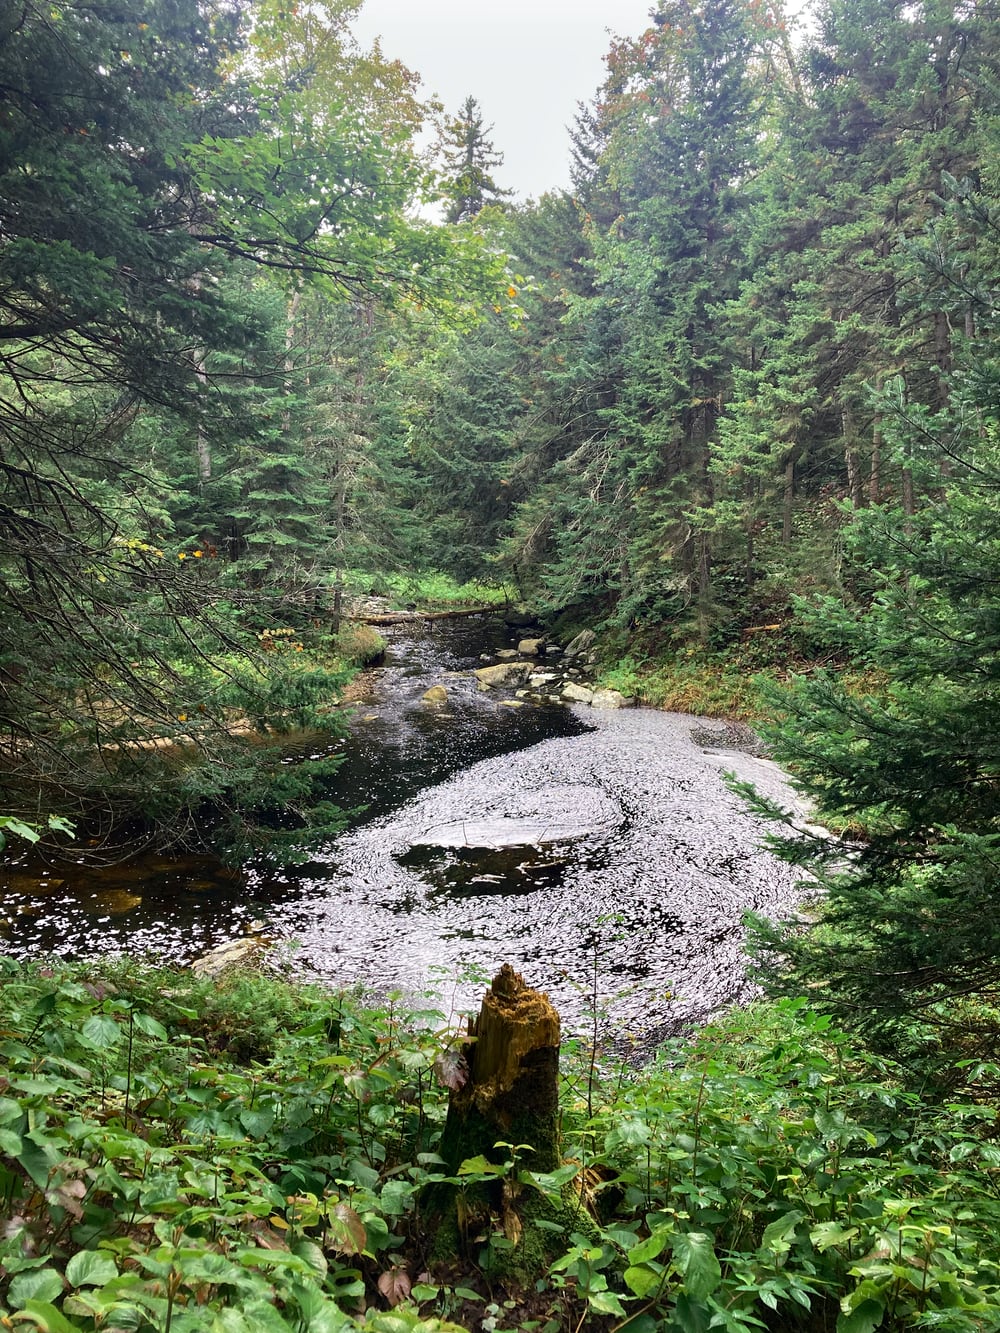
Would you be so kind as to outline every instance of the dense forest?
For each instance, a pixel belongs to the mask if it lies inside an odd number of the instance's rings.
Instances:
[[[434,1145],[444,1108],[422,1101],[441,1055],[385,1017],[267,990],[231,1002],[254,1007],[253,1051],[227,1064],[235,1020],[222,1001],[129,971],[96,981],[10,968],[0,1109],[5,1244],[0,1323],[47,1329],[353,1329],[367,1299],[401,1309],[368,1320],[373,1328],[563,1329],[985,1330],[1000,1327],[995,1235],[997,1074],[1000,560],[1000,18],[993,0],[820,0],[802,31],[762,0],[657,0],[646,32],[611,42],[604,79],[571,130],[572,190],[515,203],[495,181],[500,159],[475,91],[454,110],[421,99],[419,76],[351,33],[362,0],[7,0],[0,20],[0,838],[59,847],[75,834],[81,856],[146,845],[297,854],[344,823],[323,785],[335,761],[283,766],[273,741],[300,728],[338,734],[337,698],[352,667],[378,648],[348,617],[353,598],[443,579],[526,605],[556,636],[595,628],[606,679],[652,703],[750,717],[816,812],[808,830],[751,792],[782,853],[814,877],[817,899],[791,921],[755,923],[755,968],[777,1004],[735,1035],[723,1025],[640,1087],[622,1069],[596,1094],[597,1051],[580,1055],[565,1114],[576,1165],[525,1185],[553,1196],[578,1174],[602,1200],[552,1249],[533,1305],[504,1264],[522,1223],[499,1226],[462,1272],[442,1276],[418,1242],[421,1189],[445,1178]],[[451,1164],[451,1185],[513,1189],[521,1145],[502,1143],[506,1163]],[[174,1085],[168,1036],[219,1067]],[[117,1146],[100,1168],[86,1166],[112,1119]],[[204,1146],[167,1181],[185,1133]],[[831,1014],[867,1042],[860,1054],[828,1025]]]

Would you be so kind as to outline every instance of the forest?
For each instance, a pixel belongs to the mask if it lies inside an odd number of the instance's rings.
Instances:
[[[214,990],[134,964],[23,965],[0,955],[0,1325],[48,1330],[525,1330],[986,1330],[1000,1328],[998,1050],[1000,793],[1000,352],[1000,18],[994,0],[820,0],[798,28],[773,0],[657,0],[644,33],[611,40],[604,80],[571,129],[572,189],[514,202],[494,179],[500,160],[475,89],[457,109],[423,98],[419,75],[353,35],[361,0],[6,0],[0,27],[0,855],[68,847],[98,858],[149,846],[295,859],[346,824],[323,782],[338,760],[282,765],[273,742],[302,729],[337,737],[345,723],[331,701],[380,645],[349,613],[358,596],[447,594],[524,605],[556,637],[595,630],[603,680],[653,706],[750,721],[815,813],[807,828],[747,786],[741,793],[772,827],[771,844],[815,886],[802,913],[750,923],[751,966],[766,999],[693,1035],[642,1070],[585,1042],[567,1053],[562,1122],[566,1164],[532,1172],[529,1145],[500,1142],[461,1162],[436,1155],[459,1057],[444,1021],[246,977]],[[460,1258],[434,1250],[424,1215],[443,1187],[459,1192]],[[548,1221],[523,1197],[563,1200]]]

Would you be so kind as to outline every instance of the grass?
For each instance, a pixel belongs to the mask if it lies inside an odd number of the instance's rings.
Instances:
[[[515,599],[505,586],[474,581],[459,583],[448,575],[436,572],[411,575],[387,575],[380,580],[386,593],[398,608],[402,608],[412,603],[422,610],[444,610],[483,606],[502,606]]]
[[[600,684],[636,698],[641,703],[651,707],[709,717],[728,718],[751,722],[767,717],[769,711],[763,688],[766,681],[776,682],[778,678],[774,670],[748,670],[736,659],[710,655],[688,648],[669,658],[650,659],[628,656],[600,671]]]

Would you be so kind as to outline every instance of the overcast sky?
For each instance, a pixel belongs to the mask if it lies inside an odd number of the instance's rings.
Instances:
[[[449,113],[454,113],[470,93],[480,102],[486,124],[495,126],[491,138],[506,161],[495,173],[498,183],[523,198],[568,186],[569,146],[567,127],[573,124],[578,101],[589,102],[602,80],[610,33],[633,36],[645,30],[653,0],[367,0],[354,29],[364,45],[381,35],[384,55],[398,59],[424,77],[424,93],[438,95]]]

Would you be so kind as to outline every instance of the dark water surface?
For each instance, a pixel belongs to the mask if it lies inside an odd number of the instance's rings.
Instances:
[[[415,995],[434,985],[444,1005],[469,1006],[501,962],[510,961],[534,984],[549,991],[571,1029],[584,1025],[595,994],[611,1029],[644,1040],[699,1020],[724,1003],[745,997],[741,918],[747,909],[772,914],[796,901],[795,874],[760,847],[762,830],[725,786],[721,773],[731,769],[772,795],[787,797],[781,773],[766,761],[705,742],[704,726],[691,717],[642,709],[606,712],[583,707],[512,707],[510,697],[478,692],[469,671],[513,636],[496,622],[476,618],[391,627],[386,665],[367,674],[333,798],[346,807],[368,806],[365,816],[306,866],[281,874],[256,865],[233,874],[206,859],[144,858],[111,871],[68,866],[44,875],[13,866],[0,878],[0,949],[22,955],[129,951],[184,962],[263,923],[269,936],[282,942],[293,970],[340,985],[360,984]],[[430,684],[445,684],[449,703],[439,711],[420,700]]]

